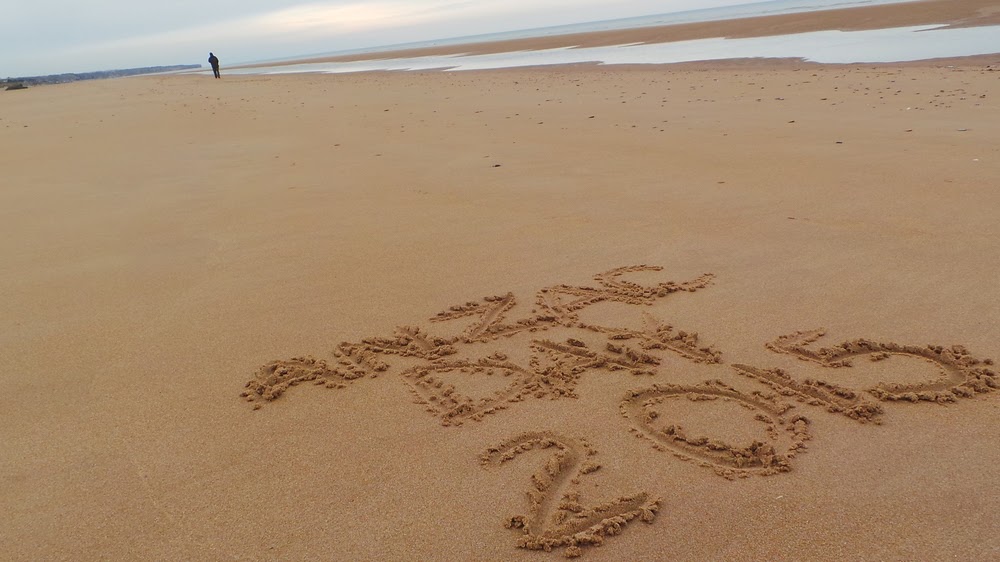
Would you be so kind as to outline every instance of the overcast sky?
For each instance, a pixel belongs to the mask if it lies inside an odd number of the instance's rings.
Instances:
[[[758,0],[287,0],[0,0],[0,77],[177,64],[204,64],[209,51],[214,51],[224,64],[486,33],[752,3]]]

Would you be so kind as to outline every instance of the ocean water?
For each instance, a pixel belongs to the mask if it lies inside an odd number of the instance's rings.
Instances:
[[[604,64],[658,64],[740,58],[798,58],[821,63],[858,63],[895,62],[996,53],[1000,51],[1000,26],[951,28],[941,25],[930,25],[859,31],[823,31],[776,36],[732,39],[716,38],[653,44],[633,44],[605,47],[583,48],[565,48],[480,55],[449,55],[348,62],[303,64],[230,70],[228,74],[343,73],[373,71],[396,71],[435,70],[456,71],[589,63]]]

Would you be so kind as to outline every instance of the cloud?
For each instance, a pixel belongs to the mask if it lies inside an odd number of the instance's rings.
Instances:
[[[454,2],[423,3],[415,5],[411,2],[392,1],[331,4],[315,3],[295,6],[267,13],[222,21],[192,25],[162,32],[137,35],[92,43],[83,49],[95,54],[158,47],[176,50],[178,46],[236,43],[255,43],[279,40],[300,41],[311,38],[331,36],[414,25],[430,19],[439,18],[444,8],[454,5]]]
[[[309,4],[290,8],[262,15],[248,22],[248,26],[275,33],[294,33],[318,31],[323,32],[351,32],[418,23],[418,16],[422,13],[426,14],[427,10],[419,4],[415,6],[412,2],[358,2],[351,4],[334,5],[322,4]]]

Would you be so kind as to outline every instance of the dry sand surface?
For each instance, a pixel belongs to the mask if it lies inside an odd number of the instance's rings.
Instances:
[[[1000,355],[1000,114],[998,74],[983,65],[829,66],[755,63],[636,68],[588,67],[472,73],[402,73],[223,78],[176,76],[101,81],[0,93],[0,257],[0,444],[0,534],[4,560],[553,560],[582,553],[587,560],[982,560],[1000,557],[1000,448],[995,440],[1000,401],[991,359]]]

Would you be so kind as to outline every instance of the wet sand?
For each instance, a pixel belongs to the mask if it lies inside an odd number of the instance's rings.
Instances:
[[[1000,125],[996,67],[981,59],[960,64],[825,66],[785,61],[623,68],[589,66],[488,72],[224,77],[146,77],[3,92],[0,266],[0,380],[4,388],[0,429],[0,533],[10,560],[160,559],[549,560],[581,554],[588,560],[817,559],[989,559],[998,555],[1000,452],[992,429],[1000,411],[993,360],[999,355]]]
[[[914,2],[787,14],[608,31],[568,34],[490,42],[440,46],[372,53],[304,58],[279,62],[243,65],[242,68],[325,62],[343,62],[411,57],[466,54],[474,55],[574,47],[596,47],[643,43],[661,43],[713,38],[743,38],[773,36],[830,30],[855,31],[938,24],[956,27],[1000,25],[1000,7],[994,0],[919,0]]]

